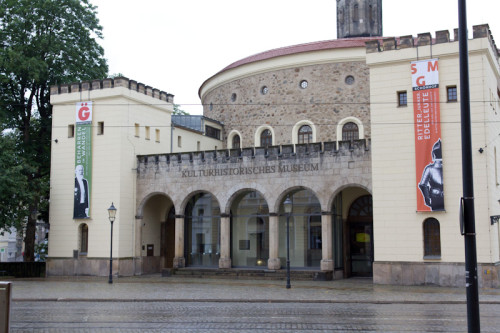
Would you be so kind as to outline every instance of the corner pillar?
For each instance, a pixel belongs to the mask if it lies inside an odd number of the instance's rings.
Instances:
[[[279,217],[277,213],[269,213],[269,250],[268,269],[273,270],[277,270],[281,268],[281,262],[279,256]]]
[[[221,219],[220,230],[221,238],[220,251],[219,268],[231,268],[230,245],[230,218],[229,214],[221,214]]]
[[[134,259],[134,275],[142,275],[142,230],[143,216],[136,216],[135,219],[135,240],[133,257]]]
[[[173,261],[173,268],[181,268],[185,267],[184,248],[184,215],[175,215],[175,255]]]
[[[322,212],[321,218],[322,234],[322,258],[320,266],[321,271],[333,271],[334,269],[333,253],[332,248],[333,244],[332,237],[332,212]]]

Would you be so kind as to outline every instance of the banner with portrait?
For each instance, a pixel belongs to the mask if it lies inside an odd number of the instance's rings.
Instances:
[[[90,203],[92,183],[92,147],[91,143],[92,135],[92,102],[77,102],[76,107],[75,147],[75,177],[74,200],[74,219],[90,218]]]
[[[438,59],[428,59],[430,60],[415,61],[411,63],[414,116],[415,144],[416,178],[417,204],[417,211],[444,211],[443,175],[442,154],[442,146],[440,122],[439,77]]]

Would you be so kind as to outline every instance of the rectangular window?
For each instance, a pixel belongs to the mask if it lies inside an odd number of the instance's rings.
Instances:
[[[447,89],[447,101],[450,102],[457,102],[457,87],[455,86],[448,86]]]
[[[146,140],[150,140],[150,128],[149,126],[145,126],[145,138]]]
[[[182,137],[180,136],[178,136],[177,140],[177,144],[180,149],[182,146]]]
[[[398,106],[407,106],[407,91],[400,91],[397,93],[398,97]]]
[[[74,124],[70,124],[69,126],[68,124],[68,138],[73,138],[75,134],[75,126]]]
[[[160,130],[158,129],[155,130],[156,136],[156,142],[160,142]]]
[[[220,136],[221,132],[219,129],[206,125],[205,128],[205,132],[206,136],[213,138],[218,139],[220,140]]]
[[[140,135],[140,127],[138,123],[135,123],[135,137],[139,137]]]
[[[199,148],[201,148],[201,144],[200,141],[197,141],[197,151],[198,151],[202,150]]]
[[[97,135],[103,135],[104,133],[104,122],[98,122],[97,133]]]

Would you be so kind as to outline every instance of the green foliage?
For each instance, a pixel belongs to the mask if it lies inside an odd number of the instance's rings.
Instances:
[[[30,172],[20,172],[27,177],[27,182],[16,179],[20,183],[14,183],[30,198],[20,201],[18,196],[12,196],[10,202],[6,203],[11,208],[10,212],[16,221],[23,214],[36,210],[46,217],[49,192],[51,126],[50,85],[105,78],[108,70],[102,47],[97,43],[96,38],[102,38],[102,28],[99,24],[96,14],[96,9],[86,0],[0,0],[0,130],[8,129],[12,130],[12,136],[16,138],[16,155]],[[33,261],[35,220],[28,213],[26,235],[26,258]],[[0,220],[0,229],[5,224],[5,220]]]
[[[189,115],[189,113],[185,111],[180,109],[180,105],[178,104],[174,104],[173,113],[175,115]]]
[[[26,203],[29,199],[29,193],[26,191],[28,187],[28,175],[32,170],[19,153],[16,142],[15,136],[11,133],[0,135],[0,225],[0,229],[7,230],[14,225],[19,231],[28,213],[28,209]]]

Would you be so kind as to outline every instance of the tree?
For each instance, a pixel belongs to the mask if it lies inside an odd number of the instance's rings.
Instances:
[[[25,204],[29,198],[29,194],[25,191],[28,184],[28,175],[30,171],[29,166],[18,153],[16,137],[13,133],[8,132],[4,134],[0,134],[0,223],[0,234],[8,230],[12,227],[16,227],[16,229],[20,230],[29,212]]]
[[[24,171],[27,178],[27,184],[19,184],[28,198],[20,202],[18,197],[11,197],[10,207],[18,207],[16,214],[26,214],[25,261],[34,261],[34,245],[36,226],[36,216],[30,213],[36,211],[47,214],[43,203],[48,202],[49,190],[51,130],[50,85],[105,78],[108,70],[102,47],[98,44],[96,38],[102,38],[102,28],[99,24],[95,7],[86,0],[0,0],[0,130],[11,129],[16,139],[17,158],[22,159],[27,166]]]
[[[173,115],[189,115],[189,113],[185,111],[180,109],[180,105],[178,104],[174,104],[173,113]]]

